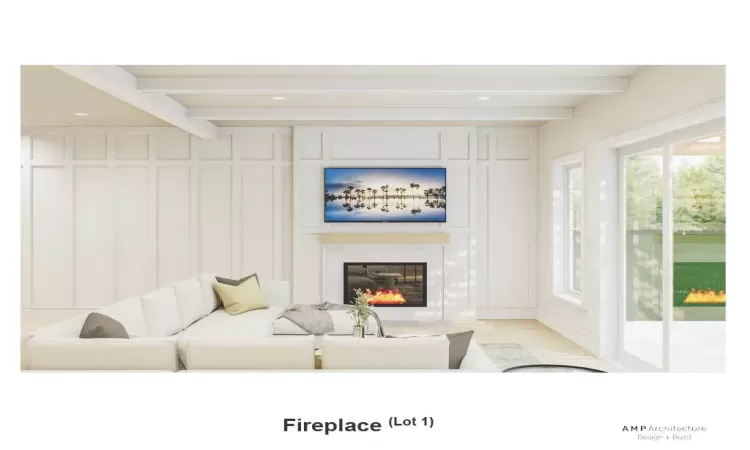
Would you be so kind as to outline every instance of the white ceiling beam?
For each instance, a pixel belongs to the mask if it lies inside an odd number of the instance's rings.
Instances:
[[[628,89],[629,79],[621,77],[424,77],[288,77],[138,77],[138,89],[145,93],[182,94],[318,94],[333,93],[337,94],[382,93],[421,93],[425,94],[458,93],[491,95],[528,94],[587,95],[620,93]]]
[[[186,109],[182,104],[163,94],[147,94],[138,90],[136,77],[118,66],[67,66],[54,66],[64,72],[123,101],[190,133],[202,139],[216,139],[218,135],[218,127],[207,121],[188,117]]]
[[[571,119],[573,115],[573,108],[557,107],[527,108],[505,107],[475,108],[188,108],[188,117],[204,120],[293,121],[457,121],[539,121]]]

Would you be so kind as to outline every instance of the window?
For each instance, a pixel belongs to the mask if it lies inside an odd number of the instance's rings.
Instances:
[[[553,250],[554,292],[556,296],[583,307],[582,295],[583,285],[583,227],[584,205],[584,166],[582,153],[576,153],[559,158],[553,162],[553,219],[554,241]]]
[[[566,292],[575,296],[580,296],[581,288],[582,260],[582,233],[581,229],[582,205],[582,163],[565,167],[566,193],[566,207],[565,254],[566,262],[565,266],[566,276]]]

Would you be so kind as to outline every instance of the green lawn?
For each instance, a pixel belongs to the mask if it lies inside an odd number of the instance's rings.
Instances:
[[[683,244],[717,244],[724,245],[726,241],[726,235],[717,233],[715,234],[684,234],[675,233],[673,239],[676,246]]]
[[[682,262],[674,264],[674,306],[687,307],[707,307],[711,306],[720,307],[726,306],[723,304],[682,304],[685,298],[693,288],[705,290],[712,289],[717,292],[722,290],[726,292],[726,264],[722,262]]]

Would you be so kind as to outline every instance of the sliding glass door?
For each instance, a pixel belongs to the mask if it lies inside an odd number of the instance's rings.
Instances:
[[[709,372],[724,371],[726,286],[725,277],[725,138],[721,120],[620,149],[620,273],[621,279],[620,318],[620,351],[623,364],[630,369],[678,372]]]
[[[633,358],[630,365],[637,367],[643,364],[659,369],[663,368],[664,341],[663,336],[663,237],[663,152],[660,147],[633,154],[624,154],[622,160],[624,175],[624,240],[624,298],[623,349],[628,356]]]
[[[673,249],[673,292],[672,296],[673,322],[670,328],[671,350],[670,354],[671,371],[682,372],[711,372],[724,371],[725,363],[726,258],[726,206],[725,193],[726,179],[725,136],[722,132],[713,135],[679,142],[672,145]]]

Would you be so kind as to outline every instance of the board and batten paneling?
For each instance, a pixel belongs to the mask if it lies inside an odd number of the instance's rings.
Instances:
[[[490,198],[488,220],[491,227],[497,227],[499,232],[488,233],[489,265],[489,307],[531,307],[529,292],[529,269],[530,238],[529,191],[517,189],[517,186],[528,186],[530,169],[528,160],[513,160],[496,163],[489,171],[489,187],[491,194]]]
[[[266,212],[273,211],[274,197],[281,193],[274,191],[274,172],[262,166],[250,166],[242,169],[241,180],[241,225],[241,273],[248,273],[257,272],[260,279],[272,279],[274,267],[269,263],[273,261],[274,245],[274,239],[258,239],[263,236],[273,236],[276,228],[280,228],[274,215]]]
[[[293,153],[291,128],[268,127],[264,128],[224,128],[218,141],[202,141],[172,128],[60,129],[25,129],[22,144],[23,249],[23,307],[40,309],[96,307],[201,273],[212,272],[237,277],[256,271],[263,278],[294,280],[294,295],[321,301],[324,253],[318,235],[328,231],[381,232],[449,232],[451,244],[443,249],[443,267],[437,268],[445,300],[445,319],[459,319],[476,308],[478,318],[534,317],[536,302],[536,129],[528,128],[419,127],[295,127]],[[322,168],[341,165],[370,166],[441,166],[447,169],[450,203],[447,224],[324,224],[322,216]]]
[[[233,271],[231,265],[232,257],[232,167],[228,165],[208,165],[200,168],[200,272],[205,273],[229,274]]]
[[[30,137],[30,145],[28,152],[30,156],[30,160],[35,163],[61,163],[66,157],[66,135],[58,133],[44,133],[36,135]]]
[[[105,133],[82,133],[72,137],[74,156],[72,157],[76,160],[102,160],[106,159],[107,148],[106,143],[107,137]]]
[[[73,168],[75,196],[74,203],[75,217],[74,235],[75,263],[74,267],[75,279],[75,306],[85,307],[98,306],[105,302],[113,302],[115,297],[115,228],[113,220],[112,179],[106,167],[89,167],[83,166]]]
[[[190,277],[191,273],[190,267],[191,253],[190,236],[191,220],[191,204],[190,167],[158,167],[157,172],[157,278],[157,286],[166,286]]]
[[[498,128],[494,129],[479,129],[479,154],[482,161],[477,179],[481,207],[478,213],[484,231],[479,234],[483,243],[478,250],[478,264],[486,266],[486,271],[478,276],[481,291],[486,291],[485,297],[478,300],[478,316],[485,318],[534,318],[536,314],[536,240],[537,129],[528,128]]]
[[[120,160],[149,160],[149,133],[145,132],[129,132],[127,133],[114,133],[115,151],[115,159]]]
[[[203,141],[174,128],[38,128],[23,130],[22,143],[22,273],[22,308],[89,310],[203,273],[237,276],[258,271],[266,279],[291,279],[291,132],[284,127],[224,129],[219,140]],[[234,263],[241,256],[242,265]]]
[[[73,238],[74,234],[73,227],[72,172],[63,167],[33,167],[31,173],[32,223],[27,225],[31,227],[32,242],[31,247],[36,257],[30,259],[32,275],[31,282],[31,307],[74,307],[74,286],[73,267],[74,255]]]
[[[324,152],[329,160],[439,160],[441,156],[441,130],[433,127],[329,127],[325,129]]]
[[[341,127],[311,126],[294,128],[294,151],[293,182],[295,206],[294,227],[294,294],[296,303],[308,303],[322,300],[331,301],[326,295],[334,290],[325,283],[336,283],[335,278],[320,270],[340,270],[329,263],[339,247],[328,249],[319,237],[326,233],[433,233],[438,231],[450,234],[450,244],[442,246],[442,264],[431,272],[439,285],[444,303],[440,309],[443,321],[477,318],[535,318],[535,199],[537,130],[532,128],[420,127]],[[323,168],[336,167],[446,167],[448,200],[447,222],[443,224],[365,224],[325,223],[323,217]],[[411,315],[414,320],[422,320],[416,308]],[[414,258],[427,258],[423,253]],[[405,311],[400,318],[409,316]]]
[[[149,259],[149,180],[148,167],[143,166],[115,167],[115,217],[114,221],[115,235],[115,261],[114,265],[116,293],[115,298],[120,299],[147,292],[152,287]]]

